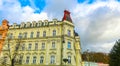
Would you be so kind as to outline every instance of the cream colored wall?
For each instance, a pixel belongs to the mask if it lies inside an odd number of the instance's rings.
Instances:
[[[56,61],[55,61],[56,63],[54,64],[59,65],[61,64],[61,51],[62,45],[62,43],[64,47],[65,52],[63,52],[64,55],[63,56],[67,58],[69,54],[71,57],[71,64],[69,65],[74,66],[76,66],[76,54],[75,49],[76,49],[74,45],[76,44],[76,42],[74,36],[74,26],[73,24],[68,22],[69,21],[65,21],[63,22],[56,22],[57,25],[53,25],[54,23],[49,24],[49,26],[44,26],[33,28],[23,28],[19,29],[18,26],[16,28],[10,27],[10,29],[8,33],[13,33],[13,36],[15,36],[15,38],[18,38],[19,33],[22,33],[27,32],[28,34],[27,33],[27,38],[31,38],[30,37],[31,32],[34,32],[34,37],[36,37],[37,31],[40,31],[40,38],[26,39],[20,41],[24,41],[20,43],[22,44],[24,43],[26,48],[27,49],[23,51],[19,51],[19,54],[23,54],[24,55],[23,60],[23,64],[25,64],[26,60],[26,56],[28,56],[29,54],[30,58],[30,63],[28,64],[32,64],[33,58],[32,60],[33,56],[37,56],[37,64],[41,63],[40,62],[40,57],[42,54],[45,58],[45,60],[44,64],[46,65],[50,65],[50,57],[51,55],[55,55]],[[33,50],[29,51],[27,50],[29,42],[30,43],[32,44],[32,48]],[[52,45],[52,42],[55,41],[56,47],[56,49],[51,49]],[[71,49],[67,49],[67,42],[70,41],[71,43]],[[43,42],[45,42],[45,50],[41,50],[42,41]],[[55,30],[56,30],[56,37],[53,37],[52,35],[52,31]],[[67,30],[71,30],[71,36],[69,36],[71,37],[67,36]],[[35,45],[35,43],[38,43],[38,50],[34,50]],[[63,44],[62,42],[62,35],[64,35],[65,43]],[[43,31],[46,31],[46,37],[43,37]],[[15,46],[16,45],[13,45],[17,43],[12,43],[10,44],[14,46],[13,47]],[[12,49],[14,48],[10,48]],[[79,66],[81,66],[80,64]]]

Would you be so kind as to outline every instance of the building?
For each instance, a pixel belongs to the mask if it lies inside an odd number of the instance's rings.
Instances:
[[[75,32],[74,27],[75,27],[73,23],[71,18],[70,17],[70,12],[66,10],[65,9],[64,14],[62,21],[58,21],[57,19],[53,19],[53,21],[50,21],[46,20],[42,22],[43,21],[37,21],[39,22],[33,21],[32,23],[30,22],[26,22],[28,23],[22,22],[21,24],[17,24],[15,23],[9,27],[8,35],[6,39],[6,45],[4,46],[2,54],[4,59],[4,64],[7,63],[8,65],[13,63],[11,62],[10,62],[14,57],[15,65],[16,66],[66,66],[82,66],[81,53],[80,43],[80,39],[79,35]],[[9,53],[11,55],[8,57]],[[10,60],[9,58],[10,56]],[[8,48],[5,48],[6,47]]]
[[[100,63],[96,62],[92,62],[84,61],[82,62],[82,66],[109,66],[109,64]]]
[[[98,62],[98,66],[109,66],[109,64],[99,63]]]
[[[1,53],[1,52],[5,39],[7,35],[8,28],[9,26],[8,25],[8,21],[7,20],[3,20],[2,23],[2,25],[0,27],[0,55]]]
[[[94,62],[89,62],[85,61],[81,63],[84,65],[81,66],[98,66],[98,63]]]

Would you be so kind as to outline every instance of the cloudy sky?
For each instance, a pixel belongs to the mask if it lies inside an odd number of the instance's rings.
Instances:
[[[75,27],[76,33],[77,31],[80,36],[81,40],[82,51],[84,51],[88,49],[91,51],[100,52],[106,52],[108,53],[114,44],[116,40],[120,38],[120,0],[0,0],[0,24],[3,19],[7,19],[10,23],[11,24],[15,23],[15,22],[19,24],[21,22],[34,21],[43,20],[47,19],[51,21],[52,19],[56,18],[59,20],[61,20],[63,16],[63,12],[65,9],[70,11],[71,12],[71,16],[74,24],[75,24]]]

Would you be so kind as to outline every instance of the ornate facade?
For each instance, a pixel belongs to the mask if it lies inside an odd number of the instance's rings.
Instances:
[[[22,22],[21,24],[17,24],[15,23],[9,27],[8,35],[9,35],[6,39],[6,45],[3,47],[9,47],[7,48],[3,48],[3,53],[2,51],[3,56],[8,60],[5,60],[8,65],[11,64],[10,60],[8,57],[9,53],[10,55],[11,53],[10,58],[15,58],[15,65],[18,66],[65,66],[63,65],[70,66],[80,66],[82,65],[81,54],[80,42],[80,38],[77,33],[76,33],[74,29],[74,25],[70,17],[70,11],[69,13],[66,9],[64,12],[64,16],[62,20],[63,21],[58,21],[57,19],[53,19],[53,21],[43,20],[45,21],[41,21],[35,22],[37,21],[30,22],[26,22],[28,23]]]

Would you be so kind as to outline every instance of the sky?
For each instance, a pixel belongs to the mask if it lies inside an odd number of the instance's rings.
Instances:
[[[116,40],[120,39],[120,0],[0,0],[0,23],[1,23],[3,19],[7,19],[9,22],[9,24],[17,23],[19,24],[22,22],[26,22],[31,21],[29,22],[41,20],[46,20],[46,19],[50,21],[55,18],[59,20],[62,20],[64,10],[69,10],[71,13],[71,17],[73,22],[75,26],[75,30],[79,35],[80,36],[82,52],[87,50],[97,52],[102,52],[109,53],[114,44],[115,44]]]

